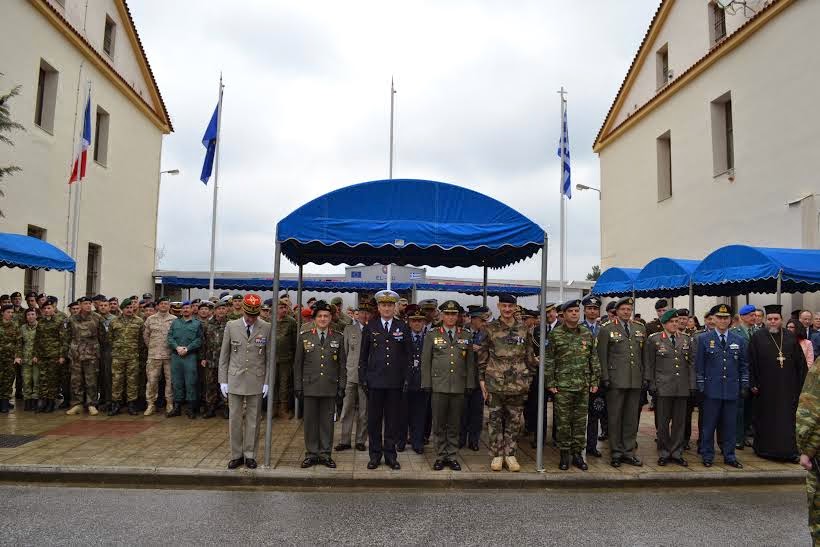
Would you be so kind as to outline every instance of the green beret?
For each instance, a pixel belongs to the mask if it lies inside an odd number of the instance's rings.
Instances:
[[[120,303],[120,308],[123,309],[131,305],[133,301],[129,298],[127,298]]]
[[[664,324],[672,320],[677,318],[678,314],[676,309],[673,308],[668,310],[661,316],[660,321],[663,325]]]
[[[170,298],[166,296],[161,296],[157,301],[157,303],[168,302],[170,302]]]

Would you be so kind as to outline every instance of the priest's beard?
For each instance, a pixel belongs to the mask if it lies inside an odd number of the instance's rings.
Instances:
[[[770,333],[775,334],[779,333],[780,332],[780,328],[775,328],[769,327],[768,330]]]

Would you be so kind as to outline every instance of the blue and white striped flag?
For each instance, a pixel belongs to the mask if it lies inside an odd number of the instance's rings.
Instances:
[[[564,108],[562,124],[562,129],[557,154],[563,161],[561,183],[561,194],[566,196],[568,200],[572,198],[572,193],[569,142],[566,106],[564,102]]]

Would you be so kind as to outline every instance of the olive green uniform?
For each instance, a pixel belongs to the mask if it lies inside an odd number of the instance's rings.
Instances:
[[[56,400],[62,371],[66,366],[65,359],[68,349],[68,337],[65,322],[55,315],[50,318],[44,316],[39,320],[34,340],[33,357],[37,358],[40,375],[38,389],[39,398],[51,401]],[[60,358],[64,359],[63,364],[58,363]]]
[[[70,318],[68,322],[68,327],[70,339],[71,371],[71,406],[81,405],[84,401],[89,406],[97,406],[99,397],[98,386],[98,379],[101,348],[106,338],[105,328],[102,323],[102,317],[94,311],[86,313],[80,313]]]
[[[276,339],[276,375],[275,384],[272,389],[276,400],[280,405],[287,404],[293,397],[293,364],[295,356],[297,336],[297,322],[291,317],[287,315],[283,318],[277,320]]]
[[[0,321],[0,400],[9,400],[12,396],[12,386],[15,381],[16,366],[14,360],[22,357],[23,344],[21,332],[18,322],[13,319],[7,322],[5,321]]]
[[[139,386],[140,370],[139,361],[142,336],[143,320],[135,315],[128,317],[123,314],[113,319],[109,327],[109,335],[111,342],[111,374],[112,382],[111,401],[115,403],[123,402],[123,389],[125,385],[126,399],[129,404],[137,401],[139,394]]]
[[[798,451],[812,459],[812,470],[808,471],[806,478],[806,484],[808,507],[808,519],[809,529],[815,545],[820,545],[820,496],[818,492],[818,484],[820,484],[817,453],[820,448],[820,357],[809,368],[799,399],[796,415],[796,439]]]

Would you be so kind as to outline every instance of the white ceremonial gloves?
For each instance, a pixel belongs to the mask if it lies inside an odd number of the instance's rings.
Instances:
[[[220,383],[220,389],[223,396],[227,398],[228,394],[228,384],[226,383]]]
[[[267,396],[269,388],[270,387],[266,384],[265,383],[262,387],[262,395],[263,397]]]

